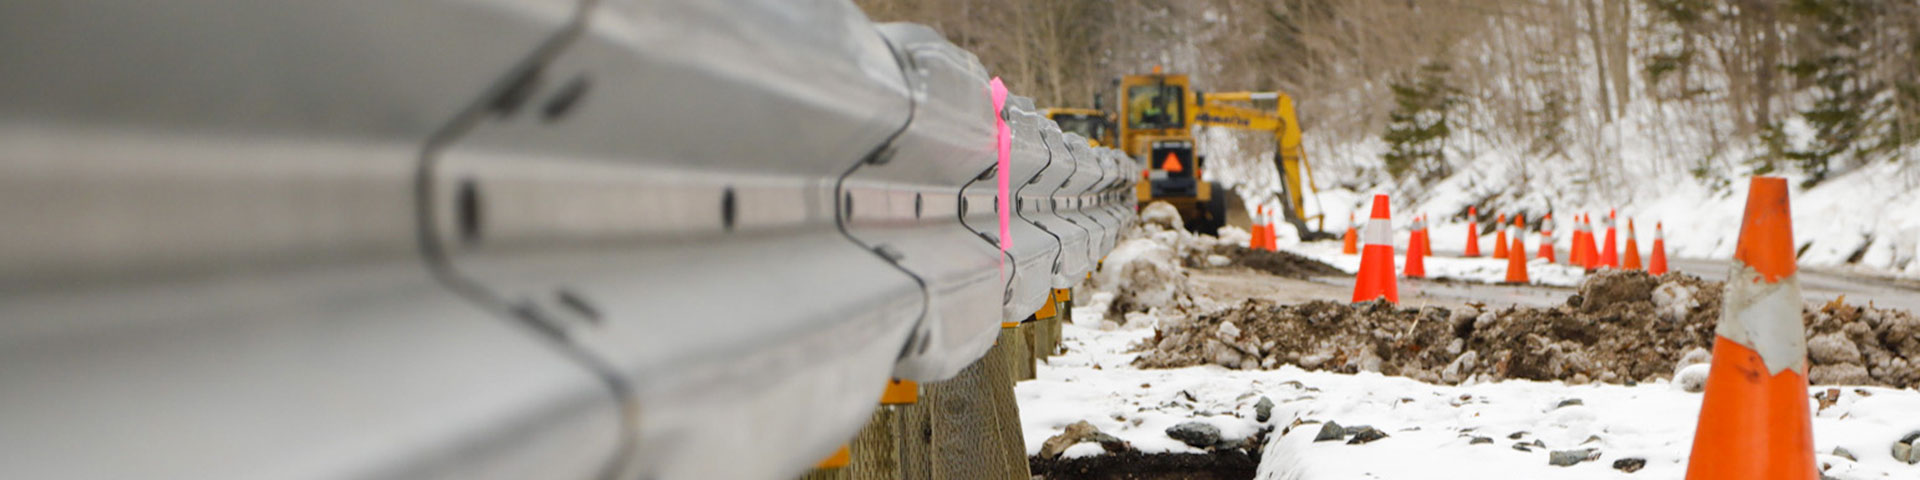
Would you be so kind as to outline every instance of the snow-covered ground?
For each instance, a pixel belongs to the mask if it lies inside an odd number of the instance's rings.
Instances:
[[[1430,256],[1423,259],[1427,279],[1451,279],[1482,283],[1499,283],[1505,281],[1509,260],[1490,258],[1491,251],[1484,251],[1484,256],[1475,258]],[[1300,243],[1281,247],[1281,249],[1317,260],[1349,273],[1357,273],[1361,259],[1360,255],[1349,255],[1341,253],[1342,245],[1338,240]],[[1538,285],[1563,286],[1577,286],[1585,274],[1583,269],[1566,265],[1550,263],[1537,257],[1529,259],[1527,267],[1530,283]],[[1395,273],[1404,272],[1406,257],[1404,248],[1398,248],[1395,258]],[[1558,256],[1561,262],[1567,261],[1563,249]],[[1435,241],[1435,248],[1439,249],[1439,243]]]
[[[1120,328],[1100,317],[1112,295],[1100,292],[1072,312],[1079,325],[1064,326],[1065,353],[1038,367],[1038,378],[1017,385],[1025,441],[1031,455],[1067,425],[1083,420],[1145,452],[1199,452],[1166,434],[1166,428],[1193,419],[1213,424],[1228,438],[1250,437],[1266,425],[1275,429],[1263,451],[1261,479],[1677,478],[1683,476],[1701,396],[1665,382],[1627,386],[1514,381],[1446,386],[1369,373],[1351,375],[1302,370],[1291,365],[1268,371],[1242,371],[1210,366],[1146,371],[1130,367],[1132,344],[1153,336],[1152,322],[1164,321],[1148,315]],[[1920,466],[1895,462],[1890,446],[1905,434],[1920,430],[1920,392],[1870,387],[1845,387],[1837,403],[1818,411],[1813,421],[1816,451],[1829,476],[1841,479],[1920,479]],[[1338,441],[1313,442],[1322,425],[1310,422],[1331,420],[1345,426],[1370,425],[1390,436],[1360,446]],[[1595,460],[1564,467],[1548,465],[1551,450],[1598,449]],[[1644,458],[1644,470],[1629,475],[1611,467],[1615,460]],[[1255,421],[1255,406],[1263,396],[1276,404],[1266,423]],[[1098,443],[1082,443],[1067,450],[1066,456],[1100,455]],[[1519,451],[1513,445],[1537,440],[1546,446]],[[1857,462],[1832,455],[1836,446],[1851,452]],[[1474,437],[1486,437],[1492,442],[1475,444]]]

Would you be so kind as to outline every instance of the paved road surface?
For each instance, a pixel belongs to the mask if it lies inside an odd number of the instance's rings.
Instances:
[[[1899,309],[1920,312],[1920,282],[1830,268],[1802,268],[1799,273],[1804,297],[1810,302],[1826,302],[1845,294],[1847,303]],[[1429,305],[1456,306],[1466,303],[1482,303],[1496,307],[1509,305],[1550,306],[1560,304],[1573,290],[1568,288],[1537,286],[1508,286],[1452,282],[1436,282],[1400,279],[1402,305],[1413,306]],[[1284,279],[1248,272],[1229,276],[1232,282],[1242,282],[1249,287],[1281,292],[1296,292],[1258,295],[1287,303],[1294,303],[1314,299],[1344,300],[1350,297],[1353,281],[1349,276],[1315,278],[1307,281]],[[1674,270],[1716,281],[1725,281],[1731,261],[1722,260],[1671,259],[1668,265]],[[1458,252],[1438,252],[1445,256],[1458,256]],[[1216,282],[1229,279],[1210,276]]]
[[[1802,268],[1799,273],[1803,296],[1810,302],[1826,302],[1845,294],[1847,303],[1864,305],[1870,302],[1875,306],[1898,308],[1920,313],[1920,288],[1914,282],[1834,269],[1816,268]],[[1724,281],[1730,268],[1730,261],[1716,260],[1671,259],[1668,265],[1675,270],[1715,281]]]

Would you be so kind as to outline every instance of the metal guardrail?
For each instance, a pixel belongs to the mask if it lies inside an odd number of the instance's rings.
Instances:
[[[1133,167],[1110,150],[1090,148],[1016,99],[1002,115],[1014,132],[1011,246],[996,246],[994,119],[985,70],[974,57],[919,25],[874,25],[846,0],[307,2],[287,0],[61,1],[11,2],[0,11],[0,159],[0,405],[0,477],[31,478],[775,478],[796,473],[846,440],[867,418],[888,376],[939,381],[975,361],[992,343],[1000,322],[1019,321],[1086,274],[1131,220]]]

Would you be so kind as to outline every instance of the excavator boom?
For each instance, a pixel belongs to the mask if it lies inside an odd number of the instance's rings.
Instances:
[[[1195,125],[1273,132],[1276,144],[1275,169],[1281,173],[1287,208],[1282,210],[1287,221],[1296,226],[1303,235],[1313,231],[1306,228],[1305,222],[1320,216],[1308,217],[1303,204],[1305,195],[1312,186],[1305,170],[1305,154],[1301,144],[1301,134],[1291,96],[1278,92],[1219,92],[1198,94],[1194,118]],[[1252,105],[1273,102],[1273,109],[1263,109]]]

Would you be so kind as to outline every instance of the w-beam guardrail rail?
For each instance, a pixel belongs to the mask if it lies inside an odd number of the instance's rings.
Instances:
[[[868,419],[889,378],[934,382],[952,377],[989,351],[1003,322],[1021,322],[1084,277],[1132,220],[1133,161],[1065,133],[1017,96],[996,111],[982,64],[925,26],[872,23],[847,0],[478,0],[335,2],[281,0],[26,0],[0,4],[0,280],[0,478],[501,478],[778,478],[796,475],[846,442]],[[1001,172],[995,122],[1007,123],[1014,144]],[[1011,215],[998,215],[996,197],[1011,198]]]

